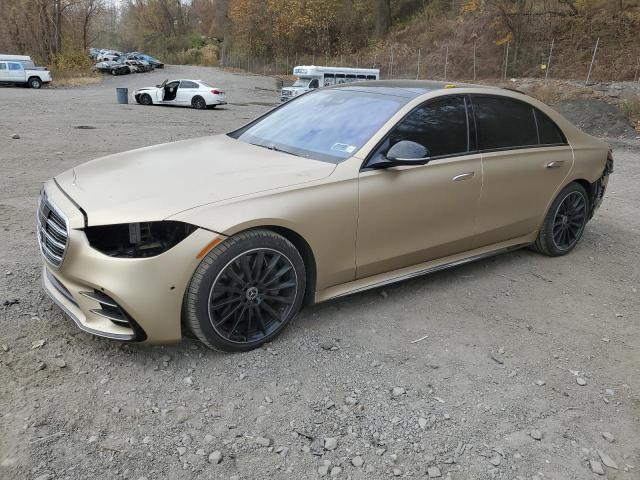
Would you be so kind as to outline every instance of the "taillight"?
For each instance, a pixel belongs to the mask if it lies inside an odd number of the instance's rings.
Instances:
[[[211,93],[215,95],[222,94],[224,94],[224,91],[222,90],[215,89],[211,90]]]

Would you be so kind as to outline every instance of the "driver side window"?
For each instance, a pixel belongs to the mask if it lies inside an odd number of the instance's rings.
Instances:
[[[465,98],[461,96],[445,96],[428,102],[416,108],[393,129],[377,153],[385,156],[390,148],[399,141],[406,140],[418,143],[427,148],[430,157],[437,157],[467,153],[469,149],[468,119]]]

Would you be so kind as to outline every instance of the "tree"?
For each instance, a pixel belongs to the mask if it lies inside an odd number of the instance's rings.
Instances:
[[[375,33],[377,38],[382,38],[387,35],[391,27],[392,22],[391,19],[391,0],[375,0],[376,22],[375,29]]]

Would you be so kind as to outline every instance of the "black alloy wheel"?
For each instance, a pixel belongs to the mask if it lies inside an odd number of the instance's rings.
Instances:
[[[259,342],[278,329],[290,314],[297,297],[298,282],[292,261],[282,253],[268,248],[258,248],[237,256],[223,268],[214,282],[209,297],[209,319],[214,330],[227,341],[239,343],[248,343]]]
[[[152,104],[152,100],[150,96],[150,95],[145,93],[140,96],[140,103],[143,105],[147,106]]]
[[[539,231],[537,239],[532,246],[536,251],[549,256],[560,256],[569,253],[577,244],[584,232],[586,224],[589,218],[590,201],[587,192],[581,184],[575,182],[566,186],[557,196],[550,207]]]
[[[305,296],[307,280],[307,267],[299,251],[294,244],[282,235],[268,229],[255,229],[238,233],[227,238],[206,254],[194,272],[184,297],[183,308],[183,322],[199,340],[212,349],[231,352],[248,351],[272,340],[283,331],[300,310]]]
[[[192,104],[193,108],[198,109],[206,109],[207,107],[205,100],[201,97],[197,96],[192,99]]]
[[[587,200],[581,192],[573,191],[564,197],[556,210],[552,231],[554,244],[561,250],[567,250],[571,248],[576,244],[580,237],[586,221],[587,215]]]

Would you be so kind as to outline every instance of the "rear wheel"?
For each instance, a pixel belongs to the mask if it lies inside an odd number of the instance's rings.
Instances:
[[[183,313],[184,321],[198,339],[211,348],[226,351],[248,351],[270,341],[283,331],[299,310],[303,301],[306,284],[305,265],[297,249],[285,238],[269,230],[254,230],[241,233],[227,239],[216,247],[203,259],[193,276],[186,293]]]
[[[36,89],[40,89],[42,86],[42,82],[40,78],[36,77],[31,77],[28,82],[30,88]]]
[[[202,97],[198,96],[193,97],[193,98],[191,103],[193,108],[198,109],[206,109],[207,107],[205,100]]]
[[[585,189],[579,183],[571,183],[561,191],[554,201],[549,210],[534,245],[535,250],[549,256],[559,256],[567,254],[575,247],[582,236],[588,219],[589,205],[589,198]]]

